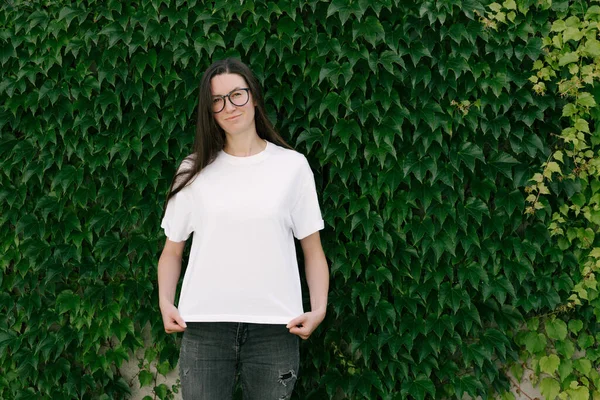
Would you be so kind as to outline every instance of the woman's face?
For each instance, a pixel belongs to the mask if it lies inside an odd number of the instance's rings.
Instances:
[[[211,79],[211,93],[213,97],[213,105],[216,111],[221,108],[222,102],[217,96],[231,96],[225,98],[224,108],[219,112],[212,112],[216,121],[223,130],[229,134],[235,135],[256,129],[254,120],[255,114],[254,104],[251,91],[241,90],[249,87],[243,77],[239,75],[230,73],[218,74]]]

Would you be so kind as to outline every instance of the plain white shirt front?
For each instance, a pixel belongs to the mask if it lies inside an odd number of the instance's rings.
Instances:
[[[305,156],[267,141],[266,149],[252,156],[239,157],[220,151],[216,159],[199,173],[191,183],[170,199],[161,225],[170,241],[181,242],[194,233],[190,256],[183,282],[178,308],[184,321],[237,322],[286,324],[292,319],[303,313],[301,288],[294,239],[301,239],[324,228],[313,175]],[[189,162],[185,160],[180,168],[189,168]]]

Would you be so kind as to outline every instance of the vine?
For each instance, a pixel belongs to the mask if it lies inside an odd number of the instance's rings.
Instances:
[[[532,382],[537,383],[545,399],[600,399],[600,303],[598,282],[596,276],[600,270],[600,244],[597,238],[600,226],[600,114],[596,108],[600,93],[596,84],[600,78],[600,6],[581,1],[557,4],[557,17],[549,22],[549,33],[541,39],[544,50],[543,57],[535,61],[533,67],[534,74],[530,78],[532,92],[539,96],[552,96],[562,99],[562,131],[556,134],[558,143],[547,161],[541,166],[542,172],[535,173],[525,190],[528,195],[525,213],[530,216],[543,209],[556,209],[547,223],[549,231],[561,250],[571,251],[576,255],[579,268],[570,275],[574,282],[571,296],[550,315],[532,317],[515,335],[515,342],[521,346],[521,362],[514,365],[512,371],[515,376],[521,377],[525,366],[534,371]],[[553,8],[552,0],[542,0],[533,5],[508,0],[502,4],[492,3],[483,24],[495,29],[514,21],[518,12],[522,14]]]

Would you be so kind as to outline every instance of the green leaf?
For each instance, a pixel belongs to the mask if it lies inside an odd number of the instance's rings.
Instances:
[[[222,36],[217,33],[211,33],[207,39],[206,44],[208,48],[208,53],[210,57],[213,53],[216,47],[219,47],[226,48],[225,43]]]
[[[81,299],[78,295],[74,294],[72,290],[65,290],[58,295],[56,301],[56,305],[60,315],[66,312],[72,311],[77,314],[81,306]]]
[[[573,343],[573,342],[568,339],[564,341],[556,341],[555,343],[555,347],[559,355],[563,356],[563,358],[568,360],[572,357],[575,352],[575,347]]]
[[[524,199],[522,194],[520,190],[514,190],[509,193],[503,190],[498,192],[496,203],[497,207],[501,207],[505,209],[506,213],[510,216],[514,213],[515,209],[522,210],[524,207]]]
[[[565,117],[569,117],[574,115],[577,113],[577,109],[575,105],[572,103],[567,103],[563,108],[562,116]]]
[[[353,25],[352,34],[354,41],[358,36],[363,38],[374,47],[380,42],[385,41],[385,31],[380,21],[376,18],[372,16],[368,16],[365,20],[361,21],[355,21]]]
[[[580,92],[576,103],[583,106],[588,107],[594,107],[596,106],[596,102],[594,98],[590,93],[586,92]]]
[[[552,376],[557,369],[560,363],[560,361],[559,357],[554,354],[549,355],[551,356],[544,356],[540,359],[539,363],[541,371],[546,373]]]
[[[253,32],[248,28],[242,28],[237,34],[234,41],[234,46],[236,47],[241,44],[245,52],[247,53],[251,46],[255,44],[258,49],[256,50],[261,50],[265,43],[265,32],[261,30],[256,30]]]
[[[339,64],[334,62],[330,62],[321,67],[321,71],[319,75],[319,84],[325,79],[329,79],[332,83],[334,87],[338,87],[338,79],[341,74],[344,78],[345,84],[349,84],[348,83],[352,77],[352,66],[348,63],[343,63]]]
[[[482,149],[478,146],[472,143],[467,142],[463,143],[457,153],[461,161],[473,172],[475,167],[475,160],[478,159],[481,161],[485,161]]]
[[[587,387],[578,385],[578,382],[574,381],[571,384],[571,389],[569,389],[565,392],[569,395],[569,400],[589,400],[590,398],[589,390]]]
[[[563,32],[563,42],[566,42],[565,43],[570,40],[573,40],[577,42],[581,40],[583,36],[583,31],[582,31],[576,27],[567,27]]]
[[[561,32],[565,30],[566,29],[566,25],[564,20],[559,19],[559,20],[554,21],[552,24],[551,31],[554,32]]]
[[[465,375],[453,381],[454,388],[459,399],[464,399],[463,394],[468,394],[472,398],[476,398],[478,393],[483,390],[483,384],[479,380],[474,377],[469,375]]]
[[[543,351],[545,349],[547,342],[546,336],[540,333],[534,332],[528,332],[525,336],[524,341],[527,351],[533,354]]]
[[[344,119],[337,121],[334,127],[332,133],[334,137],[339,137],[342,142],[348,147],[350,146],[350,140],[352,136],[361,143],[362,134],[361,129],[357,122],[354,119],[349,121]]]
[[[575,63],[579,61],[579,54],[576,52],[570,52],[563,54],[559,59],[559,66],[563,66],[571,63]]]
[[[585,358],[580,358],[575,360],[573,364],[575,369],[580,372],[585,376],[589,376],[590,371],[592,370],[592,366],[591,361]]]
[[[405,65],[404,61],[401,56],[394,52],[389,50],[387,50],[382,52],[379,58],[379,62],[388,72],[392,74],[396,74],[397,72],[392,64],[396,64],[404,69]]]
[[[317,128],[310,128],[301,132],[296,139],[296,147],[303,142],[306,142],[307,151],[310,152],[314,144],[318,143],[326,147],[328,143],[328,136],[330,135],[325,136],[321,130]]]
[[[546,332],[549,338],[556,340],[564,340],[567,334],[567,326],[565,322],[559,319],[553,318],[545,322],[545,326]]]
[[[401,392],[404,397],[409,394],[417,400],[424,400],[427,393],[429,393],[435,399],[436,392],[435,387],[432,381],[424,375],[420,375],[415,379],[413,379],[403,382]]]
[[[488,162],[488,164],[495,168],[506,176],[510,179],[513,180],[512,173],[512,167],[520,163],[515,158],[507,153],[497,153],[492,156]]]
[[[465,207],[466,211],[481,225],[482,217],[484,215],[489,216],[489,210],[486,204],[482,200],[477,198],[472,197],[467,200]]]
[[[537,37],[532,37],[527,43],[523,50],[525,54],[533,61],[537,60],[540,55],[543,51],[544,46],[541,38]]]
[[[584,56],[585,55],[589,57],[599,57],[600,55],[600,42],[596,39],[588,39],[583,49]]]
[[[158,372],[159,373],[164,376],[165,376],[171,371],[171,367],[169,362],[168,360],[158,364],[157,365],[156,367]]]
[[[366,7],[362,8],[360,6],[360,1],[349,2],[345,0],[333,0],[330,4],[327,10],[326,18],[327,18],[336,13],[338,13],[342,26],[345,24],[351,14],[355,15],[357,17],[357,21],[361,19]]]
[[[159,399],[164,400],[167,398],[167,394],[169,393],[169,389],[167,385],[163,383],[159,385],[154,387],[154,391],[158,397]]]
[[[141,370],[138,376],[140,384],[140,387],[148,386],[152,384],[154,379],[154,377],[152,373],[146,370]]]
[[[579,118],[575,123],[574,127],[579,131],[590,134],[589,126],[588,122],[586,120]]]
[[[570,331],[575,334],[577,334],[583,327],[583,323],[582,321],[577,319],[572,319],[574,320],[569,320],[568,325],[569,331]]]
[[[600,21],[600,6],[596,5],[590,6],[592,7],[587,8],[585,15],[585,20],[588,21]]]
[[[547,377],[543,378],[540,384],[540,389],[542,396],[546,399],[555,399],[558,395],[560,391],[560,383],[554,378]]]

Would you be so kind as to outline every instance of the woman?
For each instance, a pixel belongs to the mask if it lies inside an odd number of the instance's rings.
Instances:
[[[196,139],[193,154],[184,160],[172,184],[162,224],[167,238],[158,266],[160,308],[166,333],[184,332],[179,359],[183,399],[231,400],[236,377],[239,373],[245,399],[289,399],[297,377],[299,364],[298,337],[306,340],[325,317],[329,279],[327,263],[321,245],[319,232],[324,226],[318,202],[313,174],[305,157],[292,149],[276,132],[267,118],[258,81],[246,65],[235,59],[226,59],[212,64],[204,74],[200,86]],[[311,312],[303,312],[300,282],[293,237],[300,240],[304,256],[306,276],[310,294]],[[185,242],[193,231],[194,238],[178,305],[173,305]]]

